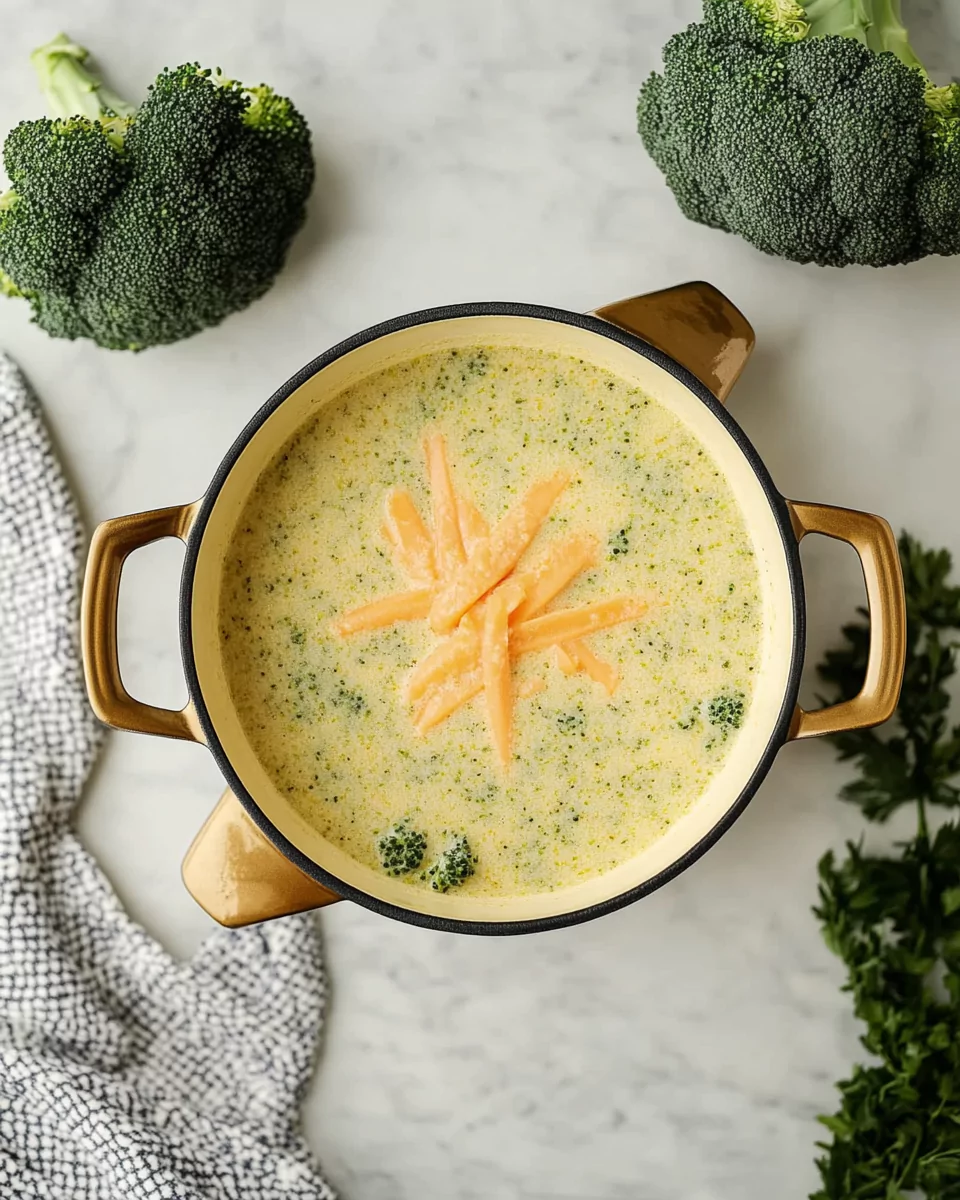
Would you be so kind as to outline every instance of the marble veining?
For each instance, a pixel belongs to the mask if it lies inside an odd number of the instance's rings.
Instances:
[[[266,79],[294,95],[314,128],[320,176],[309,223],[278,286],[253,308],[194,340],[134,357],[46,339],[13,301],[0,303],[0,343],[17,357],[38,388],[90,521],[198,497],[237,430],[281,381],[338,338],[401,311],[464,299],[520,299],[581,309],[690,278],[707,278],[727,292],[757,326],[758,349],[730,403],[787,495],[877,510],[926,539],[960,551],[955,515],[960,413],[956,392],[957,263],[935,259],[883,272],[805,268],[766,258],[741,242],[684,222],[632,130],[635,93],[668,34],[698,13],[698,0],[518,0],[471,5],[432,0],[373,0],[348,6],[295,0],[138,3],[0,0],[0,114],[4,128],[41,111],[26,55],[62,27],[99,52],[117,89],[136,96],[160,66],[197,59],[251,81]],[[669,887],[637,905],[589,925],[527,939],[467,940],[396,925],[345,903],[322,916],[335,990],[325,1049],[306,1113],[307,1131],[328,1172],[350,1200],[506,1197],[554,1200],[794,1200],[814,1187],[815,1113],[833,1105],[832,1083],[857,1054],[856,1028],[810,911],[818,855],[860,827],[834,797],[845,774],[823,745],[788,746],[745,816],[705,859]],[[217,771],[202,748],[116,734],[91,786],[80,826],[134,914],[175,951],[187,953],[208,924],[179,884],[179,860],[220,789]],[[182,702],[175,614],[179,549],[170,542],[131,559],[121,608],[122,658],[131,690],[160,704]],[[853,555],[813,538],[804,543],[814,659],[862,595]],[[945,0],[904,0],[918,49],[944,77],[960,68],[960,23]]]

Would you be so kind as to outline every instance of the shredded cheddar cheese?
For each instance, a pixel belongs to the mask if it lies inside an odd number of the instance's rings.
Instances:
[[[433,539],[407,491],[393,490],[386,495],[384,533],[394,550],[396,562],[412,583],[435,580],[433,584],[376,600],[345,613],[333,626],[340,637],[427,617],[434,632],[447,636],[413,669],[406,683],[405,698],[418,706],[413,720],[420,735],[437,725],[482,691],[485,695],[491,740],[502,768],[510,761],[512,697],[511,658],[553,646],[560,669],[569,675],[581,670],[612,695],[618,683],[617,669],[597,658],[579,639],[614,625],[641,620],[650,604],[640,597],[623,597],[538,616],[584,569],[595,566],[599,552],[595,536],[574,535],[553,544],[532,567],[518,571],[518,564],[570,480],[563,472],[536,483],[491,531],[485,516],[453,487],[444,437],[436,432],[423,440],[435,522]]]

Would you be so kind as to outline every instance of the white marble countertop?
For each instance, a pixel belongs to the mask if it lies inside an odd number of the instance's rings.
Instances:
[[[135,356],[49,339],[28,323],[23,304],[0,302],[0,343],[17,357],[38,389],[90,520],[197,498],[247,416],[292,372],[344,335],[400,312],[463,299],[517,299],[578,309],[699,276],[726,290],[756,324],[759,347],[731,403],[786,495],[876,510],[934,543],[960,551],[955,486],[960,423],[956,362],[959,263],[940,259],[884,272],[803,268],[764,257],[739,241],[685,222],[633,132],[635,93],[667,35],[698,12],[698,0],[499,0],[478,6],[439,0],[366,0],[350,5],[302,0],[137,3],[0,0],[0,125],[41,114],[27,53],[62,27],[98,52],[118,89],[136,97],[159,67],[195,58],[249,81],[265,79],[293,95],[313,126],[320,173],[310,220],[277,287],[254,307],[192,341]],[[825,745],[788,746],[744,818],[700,863],[655,896],[589,925],[523,939],[465,939],[401,926],[345,902],[322,916],[334,990],[323,1056],[306,1114],[309,1138],[347,1200],[514,1197],[544,1200],[796,1200],[814,1187],[815,1113],[833,1107],[832,1083],[857,1055],[856,1028],[811,914],[818,855],[859,827],[835,797],[843,772]],[[210,925],[179,884],[179,859],[221,789],[217,769],[201,747],[113,734],[82,811],[81,828],[135,916],[177,953],[188,954]],[[168,542],[135,555],[123,580],[122,657],[131,690],[161,704],[184,698],[175,627],[180,548]],[[811,615],[810,658],[815,659],[862,596],[853,554],[820,542],[804,547]],[[906,5],[933,66],[960,65],[960,19],[934,0]]]

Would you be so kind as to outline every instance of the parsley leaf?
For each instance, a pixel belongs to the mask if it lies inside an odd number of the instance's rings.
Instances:
[[[844,961],[855,1013],[866,1027],[861,1041],[871,1060],[837,1085],[842,1099],[837,1113],[819,1118],[831,1135],[818,1162],[822,1184],[811,1200],[960,1200],[960,827],[950,816],[960,805],[960,725],[951,725],[949,684],[957,669],[960,588],[950,584],[951,558],[945,550],[930,551],[905,533],[898,542],[905,580],[908,623],[906,674],[896,717],[882,734],[872,730],[839,734],[833,739],[840,757],[854,764],[858,776],[841,790],[842,799],[860,806],[867,821],[882,822],[903,806],[914,805],[917,833],[888,856],[866,854],[861,844],[848,843],[842,860],[829,851],[820,862],[819,904],[816,909],[828,947]],[[843,628],[844,647],[828,653],[818,672],[837,698],[850,698],[860,689],[866,665],[869,637],[865,611],[860,620]]]

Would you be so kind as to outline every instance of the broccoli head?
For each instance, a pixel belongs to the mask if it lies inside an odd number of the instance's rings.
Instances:
[[[911,49],[897,0],[704,0],[704,19],[674,36],[664,48],[662,73],[653,73],[640,90],[637,126],[647,150],[662,171],[684,215],[703,224],[741,235],[761,250],[796,261],[838,266],[853,264],[881,266],[911,261],[927,255],[960,253],[960,85],[934,86]]]
[[[412,827],[406,818],[397,823],[379,837],[377,844],[382,867],[389,875],[398,876],[420,868],[426,850],[427,842],[426,836]]]
[[[453,837],[437,860],[425,873],[435,891],[446,892],[453,887],[459,886],[475,873],[477,858],[473,853],[465,835],[460,834]]]
[[[29,301],[35,321],[53,337],[88,338],[107,348],[137,350],[186,338],[240,310],[267,291],[281,269],[292,238],[302,224],[314,176],[309,129],[291,102],[264,86],[246,87],[190,64],[161,72],[136,110],[115,96],[84,66],[87,52],[62,35],[32,55],[53,118],[20,123],[5,139],[2,159],[12,187],[0,200],[0,291]]]

